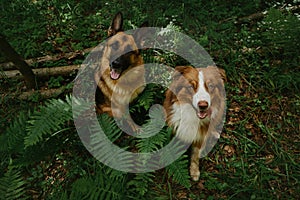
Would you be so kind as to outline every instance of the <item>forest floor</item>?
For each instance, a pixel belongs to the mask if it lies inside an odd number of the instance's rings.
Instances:
[[[7,39],[25,59],[49,56],[57,58],[30,64],[34,68],[80,65],[89,53],[80,53],[85,49],[94,47],[106,38],[106,30],[113,15],[119,10],[123,11],[125,18],[124,26],[129,29],[147,19],[151,25],[165,27],[170,24],[200,43],[211,56],[218,67],[225,69],[227,78],[226,87],[227,108],[225,124],[219,141],[208,155],[200,160],[201,177],[198,182],[191,182],[190,188],[170,177],[164,169],[154,172],[152,177],[147,175],[148,181],[135,179],[142,189],[131,190],[135,185],[116,181],[123,189],[116,192],[125,196],[124,198],[136,199],[135,192],[147,199],[151,198],[156,199],[300,199],[300,62],[300,39],[300,22],[298,5],[263,3],[255,0],[253,4],[240,1],[219,1],[205,2],[192,1],[192,3],[155,1],[147,3],[136,1],[113,1],[105,3],[79,2],[71,0],[67,3],[35,1],[39,3],[8,3],[3,7],[4,17],[0,21],[3,25]],[[30,164],[24,164],[18,152],[3,150],[6,144],[0,149],[1,155],[0,176],[1,180],[8,180],[11,163],[20,171],[20,177],[28,183],[22,196],[37,199],[54,199],[59,196],[66,199],[71,198],[78,179],[97,174],[95,166],[97,162],[83,147],[73,128],[73,135],[55,135],[52,142],[64,141],[64,143],[52,146],[53,150],[40,157]],[[32,113],[46,103],[46,98],[63,99],[71,92],[76,71],[66,75],[46,76],[37,81],[40,91],[55,90],[62,89],[44,97],[38,92],[30,93],[26,101],[18,96],[27,90],[24,84],[19,78],[8,78],[3,75],[4,66],[0,72],[1,80],[0,97],[0,129],[5,130],[2,135],[14,128],[14,124],[19,113]],[[47,138],[36,147],[22,149],[24,154],[51,146]],[[181,63],[175,57],[165,54],[163,64],[174,66]],[[161,103],[163,90],[156,87],[157,97],[154,103]],[[122,180],[132,180],[132,175],[127,175]],[[109,176],[102,179],[109,182]],[[5,59],[1,57],[0,61],[6,63]],[[12,13],[18,13],[12,17],[9,17]],[[128,5],[133,5],[130,11]],[[71,52],[77,52],[69,57]],[[6,143],[1,139],[0,144]],[[16,23],[21,19],[23,23]],[[87,195],[88,200],[93,198]]]

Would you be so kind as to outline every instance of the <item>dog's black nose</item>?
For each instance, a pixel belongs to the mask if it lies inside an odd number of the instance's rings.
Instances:
[[[121,62],[117,59],[115,60],[111,63],[112,68],[113,67],[116,68],[120,68],[121,66]]]
[[[208,107],[208,102],[206,101],[199,101],[198,104],[198,106],[201,111],[205,111]]]

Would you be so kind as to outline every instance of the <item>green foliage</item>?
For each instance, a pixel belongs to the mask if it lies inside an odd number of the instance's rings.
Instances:
[[[1,135],[1,152],[6,152],[7,155],[18,155],[19,159],[14,160],[14,164],[21,166],[27,166],[38,161],[46,155],[48,146],[52,146],[55,138],[64,138],[63,132],[70,129],[67,122],[72,118],[72,111],[71,98],[67,96],[66,100],[54,99],[50,100],[28,115],[21,113],[7,130],[5,135]],[[61,189],[57,189],[51,198],[59,197],[69,199],[122,199],[126,196],[133,199],[137,193],[141,198],[150,191],[149,187],[153,185],[154,173],[138,174],[129,179],[127,174],[110,168],[101,164],[95,166],[95,171],[91,172],[89,176],[84,176],[71,183],[72,187],[61,194]],[[98,158],[104,159],[112,164],[118,159],[123,161],[123,169],[132,167],[131,158],[126,152],[114,151],[109,151],[111,142],[119,143],[123,149],[128,149],[129,141],[124,141],[120,143],[123,134],[113,119],[107,115],[100,115],[97,121],[89,127],[91,135],[90,136],[91,142],[87,148]],[[158,108],[151,109],[149,118],[143,128],[140,138],[136,139],[137,147],[140,152],[151,152],[162,148],[170,138],[170,131],[164,128],[164,121],[162,118],[162,110]],[[178,183],[188,187],[189,178],[186,174],[187,170],[186,166],[187,160],[186,156],[176,161],[176,166],[171,166],[167,171]],[[43,173],[37,167],[37,173],[32,174],[39,179],[43,178]],[[47,187],[46,181],[37,187]],[[75,108],[75,112],[81,112],[82,109],[76,110]],[[53,154],[53,151],[48,151],[49,155]],[[56,148],[62,148],[62,144]],[[116,165],[120,165],[120,163],[114,163]],[[149,90],[150,94],[153,91]],[[30,178],[29,180],[35,180]]]
[[[16,117],[7,129],[5,133],[5,134],[0,135],[0,151],[3,152],[13,153],[14,152],[18,152],[22,151],[24,147],[24,143],[23,139],[26,135],[26,127],[28,119],[29,119],[30,113],[27,113],[21,112],[18,117]]]
[[[49,88],[61,87],[59,86],[61,86],[61,82],[65,79],[63,77],[59,76],[57,77],[50,77],[50,79],[48,83]]]
[[[174,162],[168,166],[167,167],[167,171],[169,176],[182,185],[187,188],[190,188],[191,186],[190,178],[189,173],[189,165],[188,157],[185,155],[182,156]]]
[[[44,103],[35,94],[30,98],[43,106],[29,105],[25,102],[11,101],[8,97],[10,92],[15,90],[14,83],[22,88],[22,83],[17,81],[8,84],[6,79],[1,80],[4,86],[9,85],[9,89],[1,88],[1,126],[5,131],[0,136],[0,199],[21,199],[27,197],[31,199],[243,199],[247,197],[254,199],[298,199],[300,189],[299,162],[298,121],[300,113],[299,106],[299,53],[299,13],[284,8],[294,5],[296,1],[270,1],[266,2],[255,0],[251,2],[227,0],[209,1],[178,1],[168,2],[159,0],[149,1],[134,0],[114,1],[73,0],[63,1],[18,1],[3,2],[1,7],[0,30],[24,58],[78,50],[95,46],[106,37],[106,30],[114,13],[121,10],[126,18],[124,25],[126,30],[137,26],[147,19],[151,26],[160,26],[182,31],[196,40],[211,54],[218,66],[225,68],[228,80],[226,87],[228,108],[225,128],[218,143],[210,154],[200,161],[201,176],[199,182],[195,183],[190,182],[188,171],[188,152],[166,168],[155,172],[136,174],[124,173],[111,169],[98,161],[87,152],[77,135],[73,124],[70,100],[53,99]],[[150,152],[165,146],[171,139],[171,131],[162,125],[163,120],[156,122],[157,113],[153,104],[162,104],[165,89],[151,83],[129,109],[138,124],[145,124],[141,137],[133,138],[124,134],[110,117],[102,115],[88,128],[93,140],[90,151],[105,147],[102,139],[107,139],[127,151],[140,152]],[[171,66],[187,64],[173,53],[156,50],[145,50],[143,56],[146,63],[162,63]],[[132,167],[129,156],[116,152],[102,151],[97,155],[110,160],[117,157],[124,159],[124,167]],[[235,23],[238,19],[262,11],[269,11],[263,19],[250,19],[245,23]],[[169,74],[155,73],[157,68],[147,70],[151,78],[163,76],[163,80],[170,80]],[[59,64],[65,65],[74,61],[66,60],[44,63],[48,67]],[[60,79],[52,79],[49,87],[55,87],[61,84]],[[99,132],[98,121],[107,138],[96,136]],[[167,160],[175,155],[166,153]]]
[[[154,175],[151,173],[140,173],[135,176],[134,179],[130,180],[127,185],[128,190],[130,190],[130,193],[129,198],[134,199],[145,199],[145,195],[149,192],[151,184],[155,183],[154,182]]]
[[[7,171],[4,175],[4,176],[0,178],[0,199],[7,200],[26,199],[25,197],[24,199],[24,195],[26,192],[26,187],[25,187],[27,183],[24,180],[22,176],[21,171],[19,171],[19,169],[12,167],[14,166],[9,166]]]
[[[43,140],[43,136],[48,136],[54,135],[65,130],[65,123],[72,119],[72,108],[71,99],[68,97],[66,101],[63,101],[59,99],[57,100],[54,99],[50,101],[45,103],[45,106],[40,107],[38,110],[34,111],[28,122],[30,124],[26,128],[27,133],[28,133],[26,137],[24,143],[26,148],[35,144]]]
[[[42,56],[41,54],[52,52],[63,51],[63,52],[80,50],[98,44],[91,40],[93,37],[95,41],[99,35],[104,35],[98,30],[102,23],[109,25],[109,20],[102,16],[96,15],[94,14],[98,11],[90,12],[91,8],[99,8],[100,4],[85,1],[81,2],[71,0],[67,2],[55,1],[18,1],[6,3],[3,3],[1,8],[2,16],[0,21],[2,25],[0,31],[6,35],[13,47],[17,48],[19,53],[25,58]],[[86,16],[86,20],[82,20],[82,15]],[[90,32],[91,30],[99,32],[95,34]],[[78,44],[78,41],[86,41],[83,43]],[[13,37],[16,33],[18,37]],[[16,13],[13,15],[9,14],[11,13]],[[62,47],[61,45],[66,45]]]
[[[142,138],[137,140],[137,144],[138,145],[136,145],[141,153],[146,153],[156,151],[162,148],[166,142],[169,137],[170,132],[168,132],[164,129],[163,128],[165,124],[163,115],[162,110],[158,107],[151,109],[149,116],[150,114],[150,120],[147,120],[142,129],[141,132],[138,137]]]
[[[276,87],[286,89],[291,88],[289,89],[295,88],[299,89],[300,79],[299,77],[300,73],[299,68],[300,56],[300,38],[297,36],[300,35],[300,21],[295,15],[291,14],[284,14],[278,10],[272,8],[268,13],[268,15],[263,22],[263,26],[266,30],[263,34],[265,37],[273,57],[281,61],[280,68],[271,69],[270,74],[273,78]]]
[[[271,9],[268,13],[267,17],[262,22],[263,26],[266,30],[263,35],[265,36],[267,41],[269,44],[269,48],[272,47],[272,52],[277,54],[277,55],[286,59],[286,64],[293,65],[288,67],[296,67],[296,66],[300,59],[299,57],[300,51],[300,38],[297,36],[300,35],[300,21],[295,15],[291,14],[284,14],[280,11],[276,9]]]
[[[131,107],[130,108],[130,112],[141,112],[142,107],[143,108],[147,110],[151,107],[152,103],[154,102],[156,97],[157,87],[153,84],[148,84],[145,89],[140,95],[138,99],[136,104]]]
[[[81,178],[75,181],[72,185],[72,190],[70,194],[67,198],[65,192],[59,199],[69,199],[73,200],[78,199],[78,200],[83,199],[95,199],[93,200],[102,199],[125,199],[125,192],[126,176],[122,176],[122,174],[115,171],[106,167],[99,167],[95,172],[95,173],[87,177]]]

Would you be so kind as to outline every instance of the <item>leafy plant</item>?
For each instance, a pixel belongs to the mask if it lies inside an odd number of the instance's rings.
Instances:
[[[54,138],[63,138],[62,132],[71,129],[67,125],[68,121],[72,119],[72,111],[71,98],[67,96],[65,101],[59,99],[50,100],[28,115],[22,114],[16,120],[10,127],[5,134],[0,137],[1,147],[1,152],[6,152],[6,154],[11,156],[15,154],[20,156],[20,159],[15,160],[13,163],[20,166],[25,166],[34,161],[39,161],[47,151],[40,151],[41,157],[35,157],[25,158],[28,156],[36,154],[31,151],[35,151],[41,145],[46,147],[52,144]],[[61,198],[73,199],[78,198],[104,198],[123,199],[124,195],[133,198],[132,194],[138,192],[141,197],[150,191],[149,187],[153,184],[154,175],[150,172],[143,175],[136,175],[133,179],[129,179],[128,174],[111,169],[102,164],[98,164],[90,175],[80,178],[73,183],[71,193],[62,193]],[[98,125],[92,124],[89,128],[91,131],[91,141],[89,150],[95,153],[95,157],[112,161],[120,158],[125,161],[124,165],[124,169],[132,166],[131,159],[126,154],[110,151],[99,151],[99,149],[108,149],[107,144],[99,132]],[[162,148],[168,139],[170,139],[170,132],[162,129],[159,133],[149,138],[137,139],[137,147],[140,152],[150,152]],[[172,178],[180,184],[182,184],[186,187],[190,187],[187,166],[187,158],[182,156],[175,164],[170,166],[167,171]],[[101,115],[99,118],[99,123],[103,131],[111,142],[117,142],[123,137],[122,132],[111,118],[106,115]],[[143,135],[151,135],[155,129],[160,130],[164,125],[163,120],[159,119],[162,115],[161,111],[155,109],[150,112],[150,118],[147,122],[143,131]],[[122,142],[125,150],[130,140],[126,143]],[[53,198],[58,196],[60,192],[54,194]],[[25,165],[25,160],[30,161]],[[125,188],[130,188],[127,193]],[[54,151],[48,151],[51,155]],[[119,185],[114,183],[119,181]]]
[[[40,108],[40,110],[36,110],[30,118],[28,122],[30,124],[26,127],[27,135],[24,139],[25,148],[36,144],[41,141],[45,139],[44,136],[52,136],[61,132],[67,128],[64,128],[66,122],[72,119],[72,108],[71,99],[67,98],[66,102],[59,100],[54,99],[46,103],[45,102],[45,106]]]
[[[29,198],[34,199],[197,199],[243,199],[247,197],[254,199],[298,199],[300,189],[299,178],[299,139],[298,135],[299,105],[299,15],[296,1],[270,1],[266,2],[255,0],[249,3],[241,0],[217,1],[180,1],[168,2],[159,0],[149,1],[136,0],[110,1],[77,0],[59,1],[16,1],[4,2],[1,7],[0,30],[16,50],[25,58],[42,56],[78,50],[95,46],[104,39],[112,17],[117,11],[122,11],[126,20],[124,24],[125,30],[135,27],[148,19],[151,26],[166,27],[185,33],[204,46],[213,58],[217,66],[226,69],[227,113],[225,127],[218,143],[206,158],[201,159],[201,171],[200,182],[194,183],[189,181],[187,152],[171,165],[159,171],[138,174],[124,173],[112,169],[99,162],[87,152],[79,139],[72,122],[71,105],[69,100],[55,99],[43,103],[37,95],[30,96],[35,102],[21,101],[11,98],[10,93],[23,87],[22,81],[1,79],[1,127],[3,131],[0,136],[0,198],[11,199]],[[136,138],[125,135],[109,116],[100,116],[98,120],[110,141],[126,150],[136,152],[149,152],[165,146],[171,139],[171,132],[165,126],[155,135],[151,129],[159,129],[161,123],[151,123],[151,115],[155,115],[153,104],[160,104],[164,99],[164,88],[151,83],[129,109],[137,124],[145,124],[144,138]],[[185,60],[169,52],[149,50],[142,51],[145,63],[161,63],[173,66],[187,64]],[[52,66],[72,64],[79,64],[83,61],[62,59],[56,62],[44,62],[41,66]],[[170,74],[156,73],[159,65],[146,70],[151,78],[163,76],[163,81],[170,80]],[[93,143],[93,147],[98,148],[104,143],[101,139]],[[259,18],[251,18],[264,11],[268,14]],[[96,121],[91,128],[93,134],[97,134]],[[101,156],[116,156],[111,152],[102,152]],[[245,22],[236,23],[241,17],[250,19]],[[295,10],[285,9],[294,6]],[[61,81],[51,80],[56,84]],[[129,168],[132,163],[125,163]],[[173,154],[165,156],[169,159]],[[180,38],[175,40],[180,43]]]
[[[277,9],[271,9],[268,13],[267,17],[262,21],[263,26],[261,26],[267,30],[263,33],[270,45],[275,49],[271,50],[278,55],[280,54],[289,60],[283,60],[294,67],[299,60],[300,38],[296,36],[300,34],[300,21],[295,15],[291,14],[284,14]]]
[[[61,82],[65,79],[61,76],[57,76],[59,77],[50,77],[50,80],[48,82],[48,87],[51,88],[59,87],[61,86]]]
[[[12,166],[8,166],[8,169],[4,176],[0,178],[0,199],[7,200],[24,199],[28,199],[24,197],[24,196],[26,192],[26,182],[23,178],[20,170]]]

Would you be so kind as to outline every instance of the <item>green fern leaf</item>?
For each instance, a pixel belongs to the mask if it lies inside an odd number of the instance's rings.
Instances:
[[[184,155],[182,156],[174,162],[173,163],[166,167],[168,174],[169,177],[173,177],[174,180],[183,186],[187,188],[189,188],[191,187],[188,164],[188,160],[186,155]]]
[[[145,196],[148,191],[149,191],[149,185],[154,182],[153,178],[156,177],[151,173],[138,173],[140,174],[136,174],[136,176],[131,180],[127,183],[127,187],[131,194],[135,194],[137,196],[133,196],[130,198],[135,199],[140,199]]]
[[[71,98],[67,96],[67,100],[65,101],[58,99],[59,100],[54,99],[49,101],[43,106],[40,107],[33,113],[28,122],[27,131],[27,135],[24,142],[26,148],[36,144],[42,140],[44,136],[48,136],[56,132],[61,130],[66,123],[67,122],[72,119],[72,107]]]
[[[127,171],[134,166],[134,162],[133,164],[132,154],[126,151],[126,148],[122,148],[112,143],[116,140],[119,139],[122,134],[122,130],[118,128],[115,121],[110,117],[106,115],[99,115],[99,121],[92,122],[90,126],[87,134],[90,135],[90,141],[84,144],[87,148],[93,155],[96,158],[107,165],[112,166],[122,171]]]
[[[26,124],[30,113],[25,114],[24,112],[21,112],[17,118],[13,120],[13,121],[10,125],[6,130],[5,133],[0,136],[0,151],[4,152],[13,153],[15,152],[19,153],[23,150],[24,144],[24,138],[26,135]]]
[[[164,128],[165,122],[164,118],[164,114],[161,107],[154,107],[149,113],[150,119],[148,120],[147,121],[143,127],[141,132],[138,137],[142,138],[138,140],[137,146],[140,152],[142,153],[146,153],[155,151],[159,149],[163,146],[166,141],[168,137],[167,135],[168,133]]]
[[[122,131],[119,128],[116,123],[112,118],[105,114],[98,116],[98,121],[101,128],[106,135],[110,141],[114,142],[122,135]],[[96,127],[93,128],[96,129]]]
[[[145,138],[138,140],[138,141],[137,145],[136,145],[141,153],[146,153],[155,151],[161,148],[165,142],[166,140],[165,134],[166,134],[165,130],[161,130],[161,131],[156,134],[156,135],[151,137]],[[144,134],[147,134],[147,132],[144,132]]]
[[[140,109],[142,108],[146,110],[148,110],[153,104],[155,97],[157,97],[157,89],[154,84],[148,84],[145,89],[139,96],[135,105],[131,107],[130,108],[130,112],[134,112],[142,110]]]
[[[69,199],[73,200],[78,199],[98,200],[99,199],[103,200],[118,199],[124,199],[126,194],[125,187],[127,176],[123,173],[104,166],[99,166],[95,173],[96,174],[91,175],[88,177],[81,178],[74,182],[72,186],[72,190]]]
[[[27,199],[24,197],[25,193],[25,187],[26,183],[21,176],[21,174],[18,170],[11,166],[10,167],[9,165],[8,170],[4,175],[4,177],[0,178],[0,197],[1,199],[10,200],[23,199]]]

